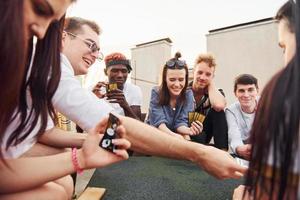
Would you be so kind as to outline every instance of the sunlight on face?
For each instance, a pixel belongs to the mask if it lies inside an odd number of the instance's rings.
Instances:
[[[49,26],[54,20],[58,20],[65,14],[66,10],[71,3],[71,0],[28,0],[24,1],[24,23],[26,30],[25,34],[29,38],[35,35],[36,36],[40,39],[42,39],[45,35]]]
[[[288,23],[286,19],[282,19],[279,21],[278,28],[278,42],[279,46],[283,49],[284,57],[284,64],[287,65],[291,60],[295,54],[296,50],[296,42],[295,33],[292,33],[288,26]]]
[[[168,69],[167,72],[166,77],[166,81],[170,96],[175,98],[179,96],[181,92],[185,85],[185,79],[186,73],[185,69]]]

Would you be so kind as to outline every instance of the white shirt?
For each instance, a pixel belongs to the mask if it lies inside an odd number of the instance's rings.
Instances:
[[[27,137],[20,143],[16,145],[11,145],[6,151],[6,144],[10,135],[13,133],[20,123],[20,114],[17,114],[16,118],[11,122],[4,133],[3,141],[2,142],[0,147],[3,154],[3,157],[7,159],[10,158],[17,158],[27,151],[37,142],[37,138],[36,136],[40,127],[40,117],[38,120],[36,125]],[[28,88],[26,92],[26,96],[27,104],[28,104],[27,113],[30,112],[32,101],[29,89]],[[31,70],[33,59],[35,55],[35,45],[34,45],[31,59],[30,64],[30,68],[27,74],[27,79],[29,78]],[[48,120],[46,128],[46,130],[48,130],[54,127],[53,121],[52,120],[50,116],[48,116]],[[25,133],[28,129],[32,121],[32,117],[31,117],[28,122],[26,127],[21,132],[19,137],[20,137],[25,134]]]
[[[9,146],[8,150],[4,149],[9,137],[18,126],[20,122],[20,114],[17,114],[16,118],[10,124],[7,128],[4,134],[3,141],[1,144],[1,148],[3,155],[4,158],[17,158],[27,151],[37,142],[37,138],[36,136],[40,127],[40,117],[36,125],[27,137],[20,143],[16,145],[13,145]],[[28,90],[27,91],[27,100],[28,106],[27,113],[29,113],[31,108],[31,104],[32,102],[30,94]],[[52,120],[49,115],[46,130],[48,130],[54,127]],[[26,126],[21,132],[20,137],[27,131],[32,121],[32,116]]]
[[[80,82],[76,78],[72,67],[67,57],[61,54],[61,77],[59,85],[57,90],[52,100],[55,108],[57,110],[61,113],[80,126],[83,130],[88,130],[92,128],[104,117],[108,115],[113,109],[105,100],[99,99],[95,94],[90,91],[86,89],[82,88]]]
[[[124,95],[127,102],[129,106],[141,106],[142,104],[142,92],[140,88],[140,87],[137,86],[128,82],[125,82],[123,90]],[[117,103],[111,103],[111,105],[118,114],[125,116],[125,114],[123,108]]]
[[[250,133],[255,115],[255,113],[253,113],[249,114],[242,111],[240,103],[237,101],[225,109],[226,118],[228,127],[228,132],[229,146],[231,150],[235,153],[236,153],[236,148],[239,146],[244,145],[243,141],[247,140],[250,136]]]

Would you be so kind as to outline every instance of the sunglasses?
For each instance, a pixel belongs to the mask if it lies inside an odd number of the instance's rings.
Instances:
[[[166,66],[171,69],[176,69],[176,68],[180,69],[186,66],[186,62],[183,60],[176,60],[172,59],[168,61],[167,61],[165,65]]]

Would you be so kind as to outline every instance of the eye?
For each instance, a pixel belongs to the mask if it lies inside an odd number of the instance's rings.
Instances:
[[[33,0],[31,1],[32,3],[32,8],[37,15],[46,17],[50,17],[54,15],[54,12],[52,8],[47,1],[43,0]]]

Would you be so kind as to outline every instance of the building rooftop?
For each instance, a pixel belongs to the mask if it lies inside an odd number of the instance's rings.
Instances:
[[[136,45],[136,47],[144,46],[145,45],[158,42],[163,41],[167,41],[168,43],[172,43],[172,40],[169,38],[162,38],[164,39],[160,39],[148,42],[139,44]]]
[[[210,30],[209,29],[209,33],[212,33],[221,31],[230,29],[240,27],[249,25],[256,24],[264,22],[272,21],[275,19],[272,17],[268,18],[266,18],[262,19],[249,22],[243,23],[238,24],[229,26],[216,29]]]

